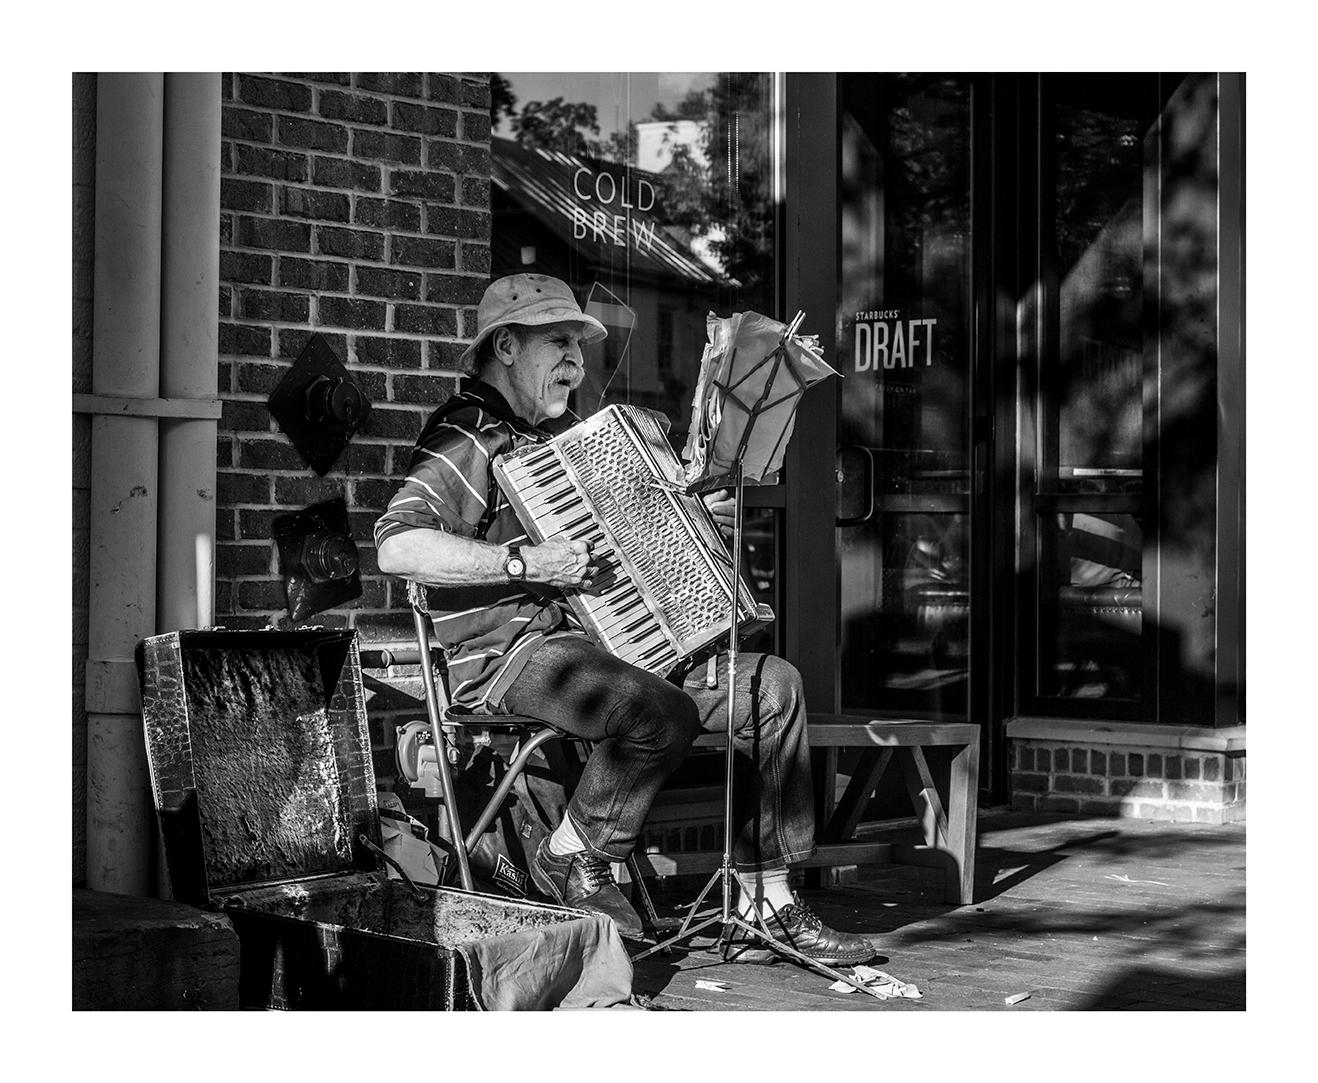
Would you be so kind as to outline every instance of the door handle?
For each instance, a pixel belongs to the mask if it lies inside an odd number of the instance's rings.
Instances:
[[[875,469],[873,454],[868,447],[861,445],[841,445],[838,450],[838,457],[845,450],[855,450],[862,454],[863,469],[862,473],[865,496],[865,510],[861,515],[850,517],[835,517],[836,527],[847,527],[861,525],[871,520],[874,514],[876,505],[874,490]],[[837,472],[839,482],[843,479],[840,467]]]

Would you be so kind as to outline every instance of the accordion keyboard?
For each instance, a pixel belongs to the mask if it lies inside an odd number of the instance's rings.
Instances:
[[[650,411],[612,405],[549,442],[506,455],[495,463],[495,476],[531,537],[538,543],[556,536],[589,541],[599,573],[588,590],[565,592],[570,604],[587,631],[604,649],[639,667],[665,675],[682,660],[716,640],[730,629],[732,563],[728,551],[700,500],[679,488],[680,464]],[[743,584],[739,593],[743,615],[754,618],[755,603]]]

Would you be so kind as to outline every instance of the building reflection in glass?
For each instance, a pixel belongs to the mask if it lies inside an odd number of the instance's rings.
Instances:
[[[1156,76],[1044,76],[1041,81],[1043,189],[1041,197],[1045,330],[1040,356],[1042,395],[1037,513],[1038,694],[1074,698],[1136,699],[1142,694],[1142,573],[1143,531],[1138,503],[1143,490],[1144,399],[1144,188],[1149,140],[1159,109]]]
[[[506,73],[495,76],[493,158],[493,274],[535,271],[563,278],[611,331],[610,338],[587,349],[587,379],[573,407],[583,417],[609,403],[624,402],[658,410],[671,418],[673,443],[682,447],[706,336],[706,315],[752,310],[776,314],[776,124],[774,82],[767,73]]]

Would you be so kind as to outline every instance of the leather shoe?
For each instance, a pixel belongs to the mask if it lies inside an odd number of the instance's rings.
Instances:
[[[878,955],[873,946],[865,937],[832,929],[825,925],[794,892],[792,903],[766,917],[765,924],[777,940],[815,961],[828,966],[857,965],[867,962]],[[776,952],[763,939],[752,937],[738,929],[737,934],[723,940],[722,957],[725,962],[750,963],[772,963],[789,956]]]
[[[605,915],[613,920],[621,936],[631,939],[641,939],[644,929],[639,917],[618,888],[609,861],[586,850],[561,857],[550,852],[547,838],[542,840],[531,861],[529,871],[537,887],[554,901],[567,906],[585,909]]]

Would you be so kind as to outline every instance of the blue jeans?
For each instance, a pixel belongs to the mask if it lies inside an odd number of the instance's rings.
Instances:
[[[624,861],[635,847],[656,794],[701,732],[727,731],[727,653],[719,656],[717,689],[705,688],[706,665],[698,665],[680,686],[620,660],[581,637],[561,637],[540,645],[506,694],[499,710],[540,719],[558,730],[596,742],[566,811],[588,848],[613,861]],[[800,677],[792,665],[774,656],[742,653],[738,655],[736,716],[734,720],[734,861],[742,871],[774,869],[814,851],[814,814],[805,713]]]

